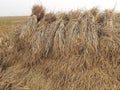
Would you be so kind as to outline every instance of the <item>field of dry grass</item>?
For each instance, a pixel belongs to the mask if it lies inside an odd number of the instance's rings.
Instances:
[[[0,32],[9,32],[15,30],[16,26],[20,24],[25,21],[27,17],[25,16],[21,16],[17,17],[0,17]]]
[[[90,10],[82,12],[80,10],[76,11],[72,11],[68,13],[45,13],[39,16],[43,16],[38,18],[38,14],[33,15],[27,19],[28,18],[1,18],[1,25],[0,27],[2,32],[11,32],[9,35],[9,33],[0,37],[0,90],[120,90],[120,19],[119,14],[111,10],[106,10],[103,12],[99,12],[97,8]],[[18,24],[24,22],[16,30],[15,28]],[[26,22],[23,21],[26,20]]]

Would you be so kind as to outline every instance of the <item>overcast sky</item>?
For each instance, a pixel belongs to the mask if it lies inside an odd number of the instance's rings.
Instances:
[[[55,11],[53,12],[62,11],[67,11],[77,9],[89,9],[93,7],[97,7],[101,9],[101,10],[106,9],[110,9],[114,8],[115,5],[116,7],[116,11],[120,11],[120,0],[0,0],[0,16],[17,16],[30,15],[31,13],[31,9],[34,4],[41,4],[45,7],[47,11]]]

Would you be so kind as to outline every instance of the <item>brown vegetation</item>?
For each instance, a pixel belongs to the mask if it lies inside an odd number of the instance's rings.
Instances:
[[[40,21],[43,17],[45,13],[45,9],[42,7],[44,6],[34,5],[32,9],[32,15],[36,15],[37,16],[37,20]]]
[[[119,90],[120,88],[120,20],[120,14],[109,11],[99,12],[96,8],[85,12],[75,11],[70,12],[67,14],[64,13],[60,14],[48,14],[43,17],[38,23],[36,16],[32,16],[26,23],[22,25],[15,31],[11,35],[3,36],[0,42],[0,88],[2,90]]]

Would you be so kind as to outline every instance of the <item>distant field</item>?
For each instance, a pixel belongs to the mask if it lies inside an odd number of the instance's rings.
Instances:
[[[18,17],[0,17],[0,32],[8,32],[12,30],[12,31],[15,30],[15,27],[26,20],[28,18],[25,16],[20,16]]]

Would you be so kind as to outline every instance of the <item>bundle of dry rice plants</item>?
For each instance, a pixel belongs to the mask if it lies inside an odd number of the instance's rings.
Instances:
[[[38,22],[39,21],[43,18],[45,13],[45,9],[42,7],[44,6],[34,5],[32,9],[32,15],[36,15],[37,17]]]
[[[8,39],[9,43],[9,46],[12,46],[12,49],[6,48],[7,46],[0,44],[0,49],[6,49],[2,53],[0,50],[0,56],[2,56],[0,66],[5,66],[5,67],[0,74],[0,90],[21,90],[25,89],[32,90],[86,90],[97,90],[101,89],[118,90],[120,89],[120,28],[119,26],[120,24],[118,20],[116,20],[116,13],[109,11],[100,12],[96,8],[88,11],[82,12],[78,10],[78,11],[66,13],[56,14],[52,14],[52,13],[44,15],[44,17],[40,15],[40,20],[38,24],[38,17],[35,12],[32,17],[10,36],[8,36],[11,40]],[[5,43],[7,41],[2,40],[2,43]]]

